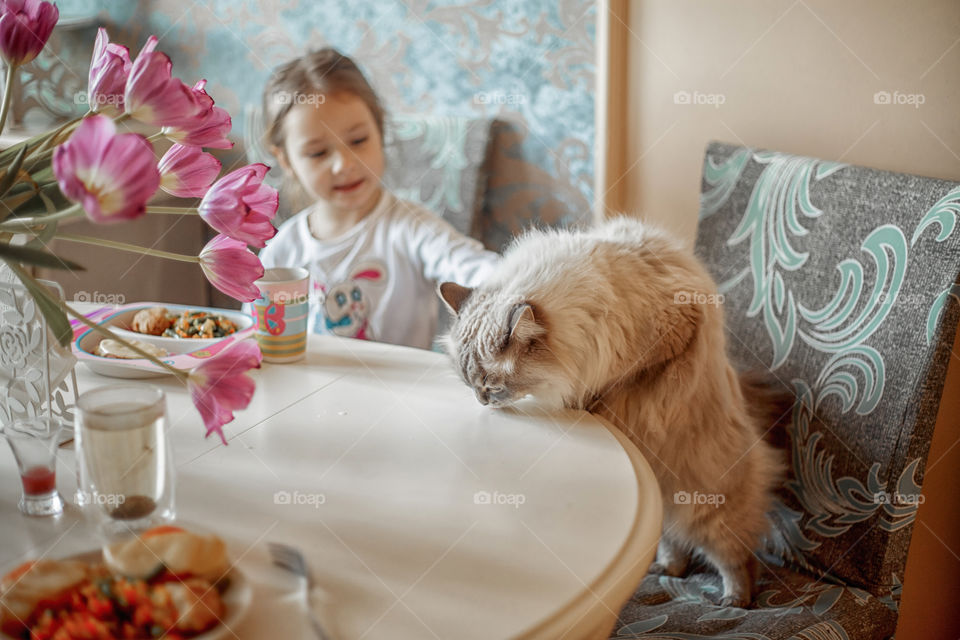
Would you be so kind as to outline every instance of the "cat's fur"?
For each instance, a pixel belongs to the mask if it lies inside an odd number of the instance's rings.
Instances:
[[[652,572],[683,575],[693,552],[699,553],[718,570],[723,581],[722,605],[745,606],[752,598],[755,564],[754,552],[769,525],[766,515],[781,468],[778,454],[762,438],[776,416],[768,417],[771,407],[749,406],[743,392],[754,384],[741,381],[726,355],[723,314],[712,278],[691,253],[665,233],[634,220],[619,218],[587,231],[537,231],[526,234],[508,250],[493,277],[474,291],[452,283],[441,283],[439,293],[456,318],[444,343],[459,373],[483,404],[503,407],[529,394],[549,403],[589,410],[626,432],[655,470],[664,499],[664,529]]]

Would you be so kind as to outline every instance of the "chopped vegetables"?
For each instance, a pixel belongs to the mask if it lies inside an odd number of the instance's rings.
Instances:
[[[165,337],[196,339],[210,339],[223,337],[235,333],[237,329],[236,325],[229,319],[222,315],[201,311],[186,310],[179,316],[174,316],[172,325],[164,331],[161,335]]]
[[[33,640],[109,640],[113,639],[136,640],[164,637],[168,640],[175,640],[192,637],[216,624],[223,613],[223,607],[216,588],[205,581],[192,578],[183,583],[169,573],[150,582],[114,577],[105,571],[52,598],[40,601],[24,627],[15,637]],[[184,603],[183,590],[202,595],[204,602],[203,611],[192,611],[198,607],[192,602]]]

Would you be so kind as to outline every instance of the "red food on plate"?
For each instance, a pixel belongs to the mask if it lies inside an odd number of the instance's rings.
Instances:
[[[223,576],[225,556],[210,562],[209,554],[220,550],[222,543],[216,536],[200,536],[172,526],[154,528],[129,543],[156,545],[167,556],[145,575],[132,577],[110,572],[117,567],[101,563],[91,564],[73,560],[41,560],[26,562],[7,574],[0,582],[0,631],[19,640],[145,640],[159,638],[178,640],[192,638],[218,625],[226,611],[220,595],[228,580],[219,580],[215,583],[189,570],[194,563],[208,575]],[[140,558],[127,552],[128,557],[116,554],[134,569],[151,569]]]

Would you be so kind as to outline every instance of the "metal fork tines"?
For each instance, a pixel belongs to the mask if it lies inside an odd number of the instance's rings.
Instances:
[[[332,640],[330,635],[326,631],[313,610],[310,595],[314,585],[312,574],[300,550],[287,544],[272,542],[267,544],[274,564],[293,573],[305,579],[306,586],[304,596],[306,606],[314,632],[320,640]]]

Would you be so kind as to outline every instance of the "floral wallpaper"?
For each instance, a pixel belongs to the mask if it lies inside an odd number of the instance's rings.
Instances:
[[[66,61],[83,79],[96,24],[106,24],[112,40],[127,44],[135,54],[150,33],[160,36],[160,48],[171,56],[176,74],[189,83],[207,77],[209,93],[234,116],[234,138],[242,141],[245,105],[257,105],[271,69],[308,48],[331,45],[353,56],[362,66],[391,113],[497,118],[489,181],[482,214],[512,232],[525,225],[539,222],[568,224],[588,219],[592,200],[596,3],[592,0],[363,0],[348,2],[318,2],[302,0],[58,0],[63,18],[81,18],[81,24],[63,36]]]

